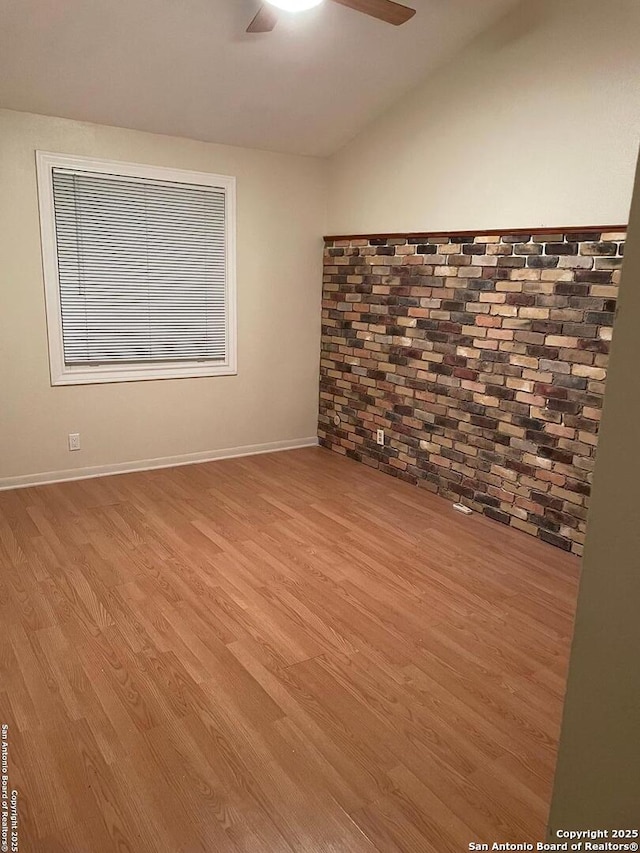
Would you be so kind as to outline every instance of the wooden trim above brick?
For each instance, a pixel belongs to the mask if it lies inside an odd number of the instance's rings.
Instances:
[[[526,234],[549,234],[573,232],[589,232],[593,231],[608,232],[626,231],[628,225],[593,225],[542,227],[532,226],[528,228],[459,230],[449,231],[437,231],[397,232],[363,234],[327,235],[322,238],[326,241],[389,239],[465,236],[494,236]]]

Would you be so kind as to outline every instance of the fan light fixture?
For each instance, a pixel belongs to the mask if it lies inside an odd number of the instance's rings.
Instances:
[[[297,12],[306,10],[314,7],[320,4],[323,0],[267,0],[271,5],[283,10],[290,12]]]
[[[357,12],[362,13],[381,21],[397,26],[406,23],[415,15],[415,9],[411,8],[393,0],[333,0],[331,1]],[[261,4],[246,30],[247,33],[256,34],[272,32],[278,23],[277,9],[295,13],[318,6],[324,0],[267,0]]]

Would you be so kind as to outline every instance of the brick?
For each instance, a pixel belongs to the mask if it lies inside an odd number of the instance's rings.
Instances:
[[[540,255],[543,251],[543,245],[538,243],[521,243],[516,243],[512,250],[518,255]]]
[[[623,262],[623,257],[617,257],[615,258],[596,258],[595,263],[595,270],[621,270]]]
[[[578,255],[578,244],[575,242],[547,242],[545,245],[545,254],[550,255]]]
[[[549,309],[545,308],[533,307],[524,307],[520,310],[519,315],[521,318],[536,319],[545,319],[549,318]]]
[[[509,256],[507,257],[499,257],[497,266],[501,268],[520,268],[525,266],[526,262],[526,257],[517,257]]]
[[[534,524],[524,521],[518,518],[512,518],[510,523],[512,527],[519,530],[530,534],[535,536],[537,535],[538,527]]]
[[[582,416],[588,419],[593,420],[600,421],[601,417],[601,410],[599,409],[588,407],[584,407],[582,411]]]
[[[586,283],[566,282],[559,282],[554,289],[556,294],[570,296],[586,296],[589,292],[589,288]]]
[[[517,317],[518,311],[517,307],[505,304],[493,304],[490,309],[491,314],[503,317],[509,318],[513,318]]]
[[[617,253],[617,244],[612,241],[603,241],[601,242],[585,242],[580,245],[580,254],[592,256],[615,256]]]
[[[582,320],[581,312],[574,309],[567,309],[568,297],[555,294],[551,295],[547,294],[533,294],[535,299],[535,303],[541,307],[548,307],[554,310],[550,314],[551,319],[556,319],[573,320],[578,321]],[[568,316],[564,316],[562,312],[568,312]]]
[[[604,270],[579,270],[575,272],[575,281],[578,283],[601,284],[602,285],[611,283],[611,279],[612,273]]]
[[[559,373],[562,374],[569,374],[571,371],[571,365],[565,361],[541,359],[540,362],[540,369],[555,374]]]
[[[578,309],[572,308],[553,308],[550,312],[550,320],[557,322],[563,323],[563,326],[572,323],[581,326],[584,319],[584,312]],[[567,297],[555,297],[566,301]]]
[[[501,318],[495,315],[484,315],[482,316],[478,316],[476,320],[476,325],[481,326],[496,327],[500,327],[502,322]]]
[[[497,292],[523,293],[523,285],[521,281],[500,280],[495,282],[495,288]]]
[[[570,551],[572,543],[569,539],[552,532],[545,530],[540,530],[539,533],[540,538],[549,543],[566,551]]]
[[[560,374],[556,374],[554,378],[554,383],[558,386],[574,390],[582,390],[586,389],[587,382],[586,378],[582,377]]]
[[[469,255],[463,254],[451,254],[447,259],[447,264],[457,266],[471,265],[472,259]]]
[[[596,336],[597,330],[597,326],[593,324],[589,324],[585,322],[568,322],[563,324],[562,330],[564,335],[576,338],[591,338]]]
[[[518,366],[523,367],[528,367],[534,369],[538,367],[538,359],[530,357],[520,355],[516,355],[511,358],[511,363]]]
[[[494,520],[508,525],[511,520],[510,516],[505,512],[497,510],[491,507],[485,507],[484,511],[483,511],[485,515]]]
[[[503,243],[494,243],[486,246],[486,251],[488,255],[502,256],[506,256],[511,255],[513,247],[511,245]]]
[[[567,390],[554,384],[540,383],[535,383],[535,392],[546,397],[554,397],[560,399],[567,399]]]
[[[531,235],[522,233],[515,233],[511,234],[506,234],[499,238],[500,242],[507,244],[511,243],[526,242],[531,239]]]
[[[540,278],[540,271],[538,270],[528,268],[526,269],[514,269],[511,273],[511,277],[513,281],[538,281]],[[536,260],[535,256],[528,259],[531,267],[531,261]]]
[[[530,380],[526,380],[515,377],[509,377],[506,381],[507,387],[522,391],[529,392],[533,391],[534,387],[534,383]]]
[[[575,348],[578,344],[578,339],[575,337],[560,335],[550,335],[545,338],[545,345],[551,347],[566,347]]]
[[[565,235],[565,240],[572,242],[598,241],[602,238],[600,232],[595,231],[579,231],[567,232]]]
[[[558,267],[559,271],[567,269],[575,271],[580,269],[585,270],[591,269],[594,265],[594,261],[593,257],[577,256],[560,256]]]
[[[593,367],[589,365],[579,364],[574,364],[571,371],[573,375],[580,377],[586,377],[590,379],[603,380],[606,378],[606,371],[602,368]]]
[[[580,405],[577,401],[563,400],[552,398],[548,398],[546,405],[549,411],[562,412],[568,414],[575,414],[579,412]]]
[[[507,304],[528,307],[536,305],[536,298],[534,294],[510,292],[506,294],[505,300]]]
[[[587,323],[598,325],[614,326],[613,325],[615,318],[615,314],[611,312],[588,312],[585,317]]]

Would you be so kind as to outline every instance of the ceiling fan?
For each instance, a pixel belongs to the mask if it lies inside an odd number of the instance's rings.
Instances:
[[[415,13],[415,9],[403,5],[392,0],[332,0],[335,2],[383,21],[397,26],[407,22]],[[323,0],[267,0],[260,8],[247,29],[247,33],[263,33],[272,31],[277,23],[277,9],[282,9],[288,11],[301,11],[320,4]]]

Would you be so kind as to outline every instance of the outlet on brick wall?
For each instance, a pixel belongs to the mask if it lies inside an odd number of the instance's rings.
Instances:
[[[585,229],[580,232],[375,238],[329,241],[325,245],[319,443],[454,500],[459,500],[490,517],[580,555],[582,548],[622,258],[625,233]],[[383,422],[388,442],[379,447],[369,424]],[[333,412],[340,413],[339,426],[333,422]]]

